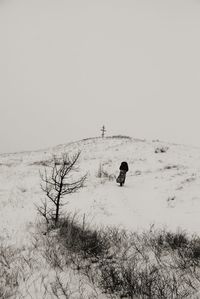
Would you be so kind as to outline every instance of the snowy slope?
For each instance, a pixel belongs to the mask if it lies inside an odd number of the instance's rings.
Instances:
[[[72,154],[81,149],[80,168],[80,174],[88,173],[88,177],[84,188],[77,193],[66,197],[67,205],[65,210],[79,213],[81,218],[84,213],[91,224],[124,226],[129,229],[138,230],[152,226],[159,227],[166,226],[171,229],[175,230],[180,227],[190,232],[199,233],[200,221],[200,149],[183,145],[167,144],[157,141],[148,141],[130,138],[114,137],[102,138],[92,138],[40,151],[0,155],[0,237],[20,246],[27,243],[30,232],[34,230],[34,223],[38,217],[36,211],[35,205],[39,204],[41,199],[45,197],[40,188],[39,170],[43,171],[42,163],[51,158],[53,154],[59,155],[65,152]],[[128,161],[130,170],[127,175],[126,185],[121,188],[115,182],[120,162],[124,160]],[[110,179],[106,177],[97,177],[100,163]],[[155,149],[163,146],[169,149],[164,153],[155,153]]]

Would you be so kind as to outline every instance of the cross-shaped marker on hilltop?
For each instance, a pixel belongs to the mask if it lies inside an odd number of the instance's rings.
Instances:
[[[102,132],[102,138],[104,138],[106,130],[104,124],[101,130]]]

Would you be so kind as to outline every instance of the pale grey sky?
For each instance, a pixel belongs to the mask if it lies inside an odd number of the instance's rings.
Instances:
[[[30,149],[38,149],[100,134],[100,127],[105,124],[109,134],[124,134],[136,137],[152,139],[156,138],[181,143],[200,145],[199,129],[200,125],[200,0],[69,0],[0,0],[0,115],[0,152],[9,152]]]

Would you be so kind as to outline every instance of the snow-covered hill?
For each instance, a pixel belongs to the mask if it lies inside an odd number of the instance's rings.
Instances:
[[[39,204],[41,199],[46,195],[41,191],[39,171],[43,171],[44,165],[53,155],[60,155],[65,152],[71,154],[81,150],[81,156],[79,162],[81,174],[88,172],[88,177],[84,188],[77,193],[67,196],[66,200],[69,204],[64,208],[72,213],[77,212],[81,217],[84,213],[90,224],[123,226],[128,229],[137,230],[148,228],[152,225],[156,227],[166,227],[175,230],[179,227],[193,233],[199,233],[200,221],[200,148],[191,147],[183,145],[169,144],[158,141],[148,141],[121,136],[103,138],[90,138],[40,151],[6,154],[0,154],[0,238],[18,246],[26,244],[35,226],[35,222],[38,218],[35,206]],[[125,187],[119,187],[115,180],[120,163],[125,160],[129,163],[129,168]],[[97,176],[101,164],[104,173],[101,178]],[[159,152],[163,147],[165,152]],[[158,149],[158,153],[154,152]]]

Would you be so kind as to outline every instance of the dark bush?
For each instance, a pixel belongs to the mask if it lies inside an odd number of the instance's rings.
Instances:
[[[68,250],[81,254],[84,258],[98,258],[106,253],[108,249],[108,242],[106,236],[102,232],[85,228],[85,227],[84,223],[82,226],[76,223],[76,222],[73,218],[67,217],[69,218],[65,219],[60,228],[59,234],[62,239],[65,246]]]
[[[165,240],[166,244],[170,246],[173,250],[186,247],[188,245],[189,241],[185,232],[179,232],[175,233],[167,232],[165,236]]]
[[[190,244],[191,252],[191,256],[190,254],[191,259],[200,260],[200,239],[198,238],[199,239],[192,240]]]

